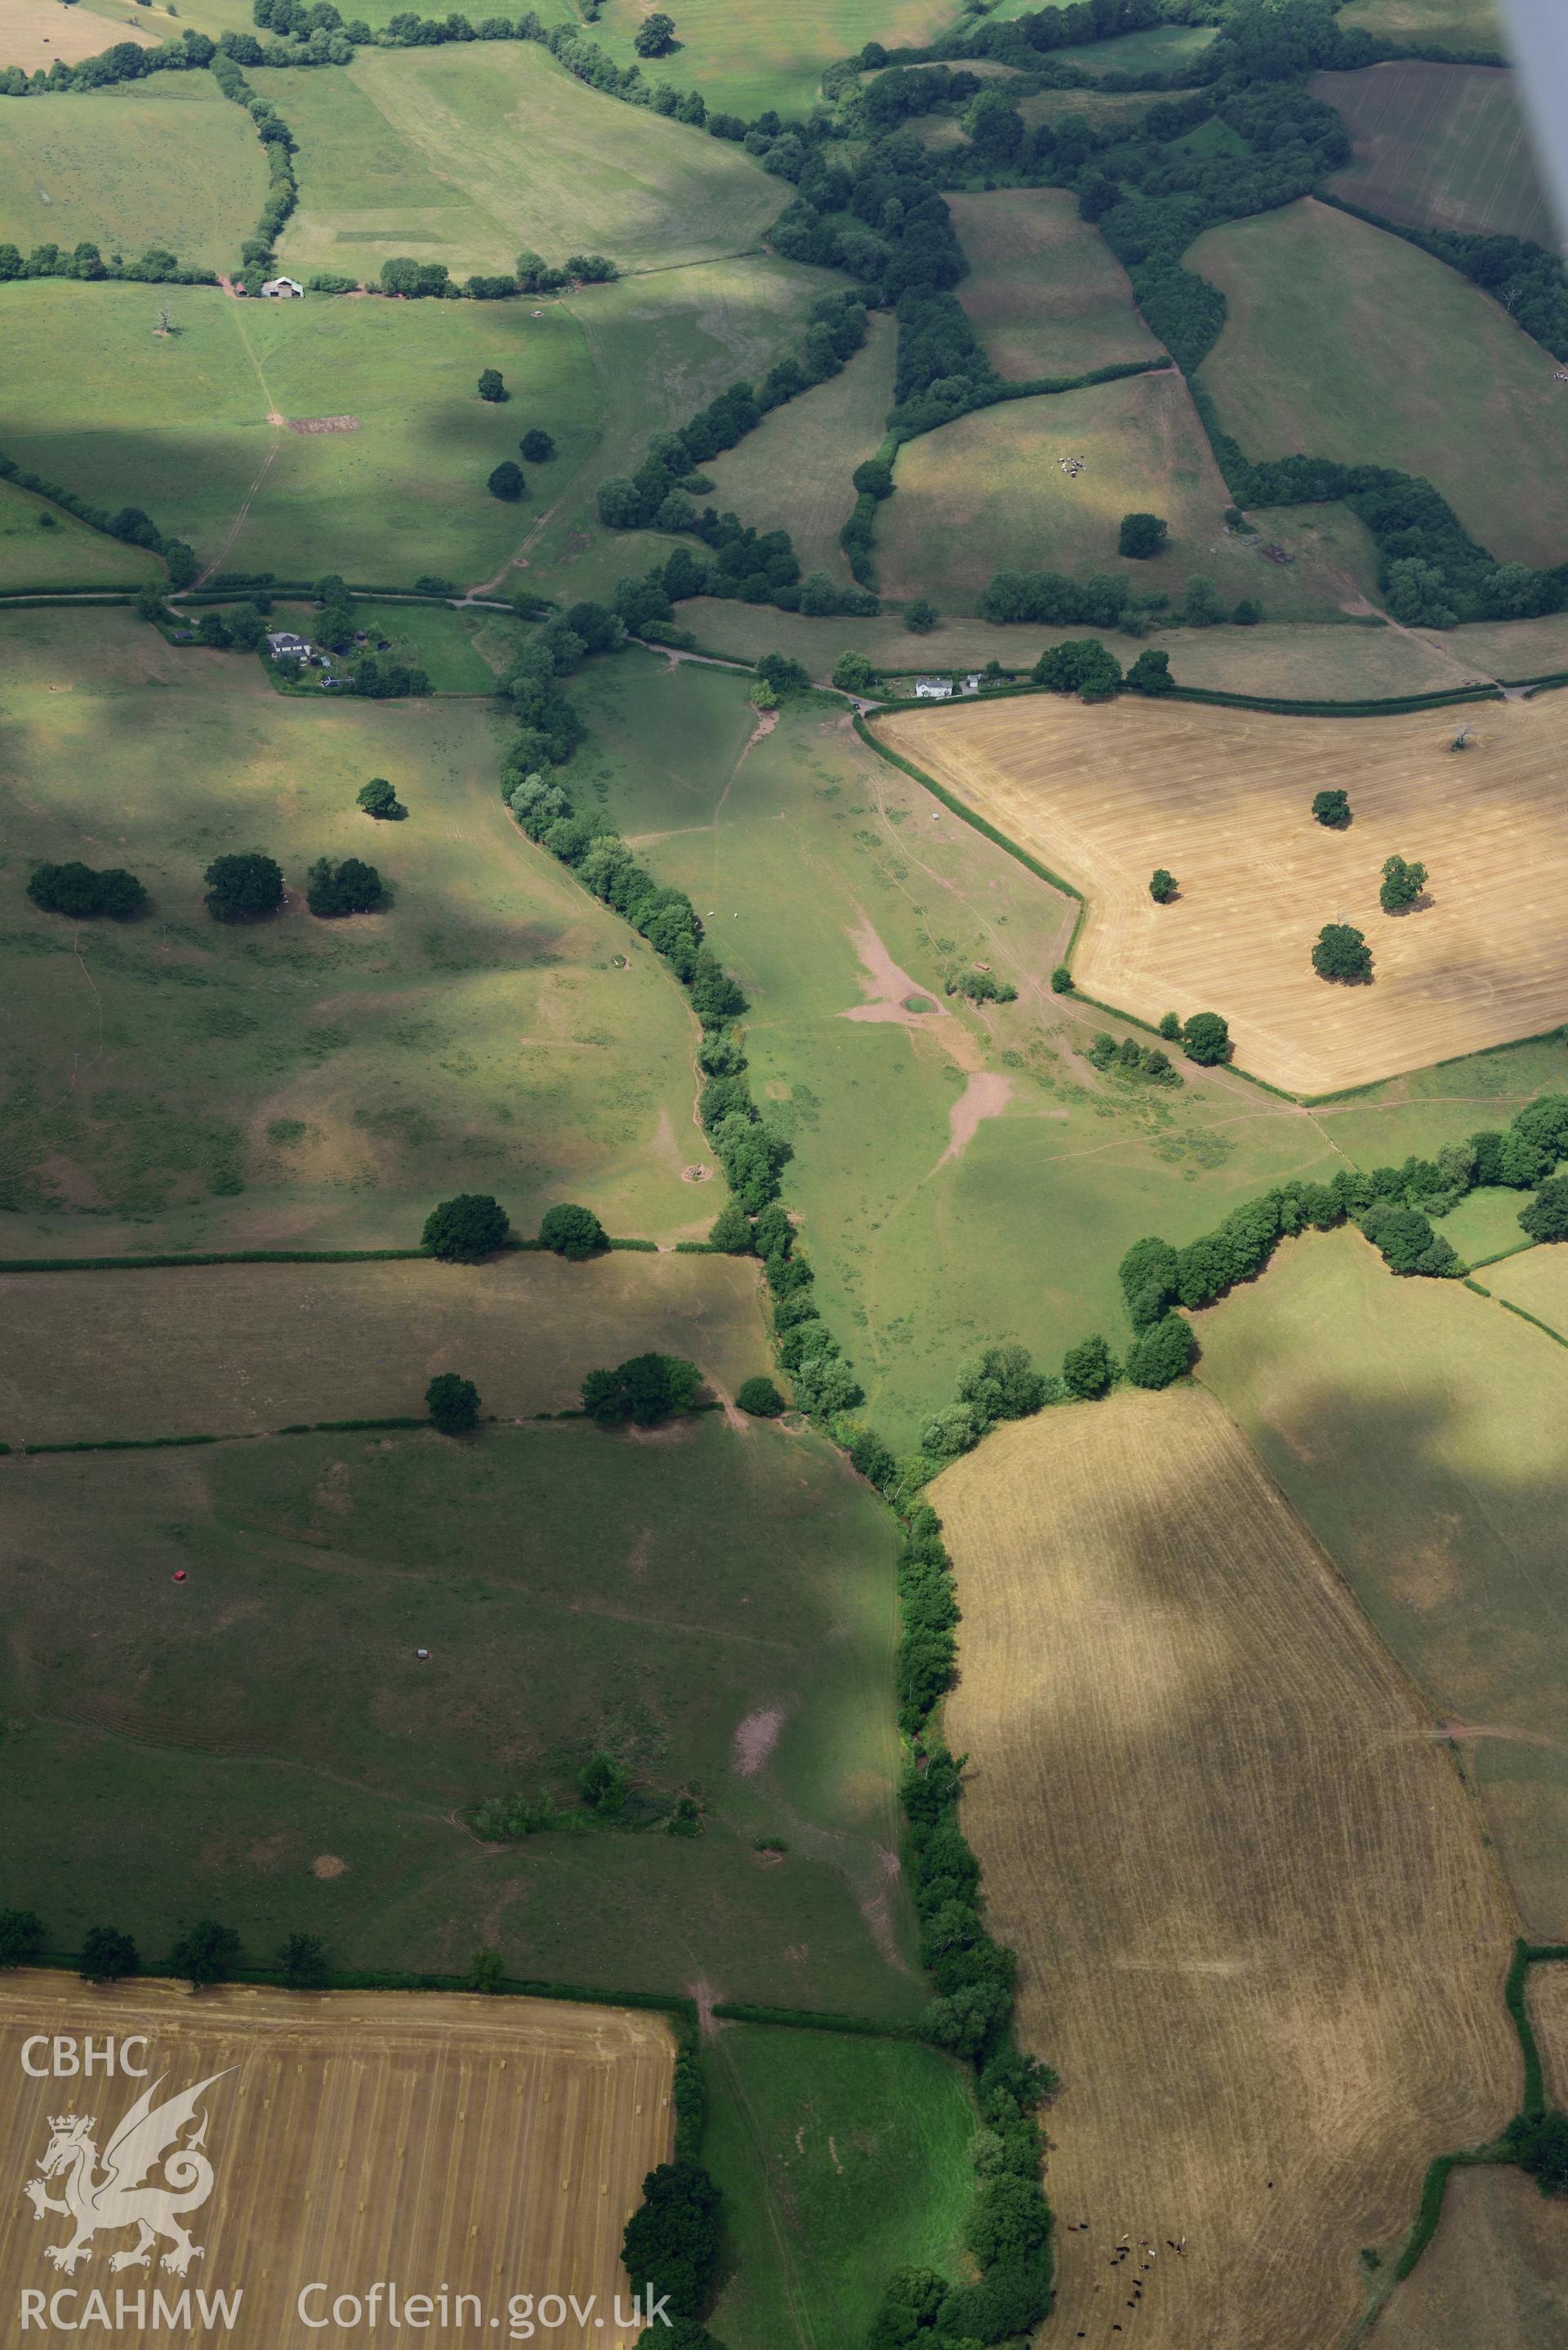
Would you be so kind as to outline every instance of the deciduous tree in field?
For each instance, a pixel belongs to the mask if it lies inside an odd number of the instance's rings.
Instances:
[[[326,1946],[320,1938],[302,1932],[295,1932],[286,1937],[278,1953],[278,1965],[286,1987],[304,1990],[323,1988],[327,1976]]]
[[[1148,648],[1138,654],[1127,673],[1126,683],[1130,690],[1152,696],[1168,694],[1174,690],[1175,681],[1170,671],[1168,651]]]
[[[1179,1041],[1182,1032],[1179,1017],[1173,1011],[1162,1014],[1158,1025],[1158,1033],[1168,1041]]]
[[[676,28],[674,21],[667,13],[655,11],[644,19],[634,38],[634,49],[641,58],[655,58],[667,55],[674,45]]]
[[[39,909],[79,920],[104,916],[121,921],[133,919],[147,903],[147,890],[137,878],[122,868],[95,870],[78,861],[62,864],[41,864],[36,867],[27,885],[27,895]]]
[[[503,502],[517,502],[525,494],[525,479],[520,468],[512,460],[505,460],[493,468],[486,482],[490,495]]]
[[[1314,795],[1311,805],[1311,814],[1320,825],[1329,828],[1343,829],[1350,825],[1352,814],[1347,793],[1345,789],[1324,789]]]
[[[429,1213],[422,1231],[421,1246],[432,1255],[450,1262],[476,1263],[504,1247],[510,1234],[510,1221],[501,1205],[491,1195],[459,1194],[439,1204]]]
[[[1095,1399],[1106,1394],[1113,1381],[1116,1367],[1108,1347],[1103,1336],[1096,1334],[1067,1351],[1064,1358],[1062,1378],[1069,1394],[1076,1399]]]
[[[258,851],[227,854],[215,858],[205,870],[207,908],[215,920],[233,921],[261,919],[276,911],[284,900],[284,876],[275,861]]]
[[[13,1909],[0,1910],[0,1968],[16,1967],[33,1958],[44,1945],[45,1929],[42,1919],[33,1910]]]
[[[1054,993],[1063,994],[1070,993],[1072,988],[1072,977],[1070,966],[1064,962],[1054,967],[1051,976],[1051,986]]]
[[[832,675],[832,682],[842,691],[863,695],[871,691],[877,684],[877,671],[866,654],[848,649],[837,657]]]
[[[1370,980],[1373,971],[1373,956],[1361,930],[1346,924],[1334,923],[1324,926],[1310,955],[1314,972],[1327,980],[1354,983]]]
[[[1520,1212],[1519,1223],[1531,1239],[1542,1243],[1568,1241],[1568,1176],[1552,1176],[1542,1183],[1534,1200]]]
[[[722,2242],[722,2198],[707,2171],[692,2162],[661,2164],[643,2179],[643,2203],[625,2226],[622,2255],[634,2293],[648,2291],[666,2297],[670,2314],[677,2319],[700,2317],[706,2307],[718,2270]]]
[[[1151,898],[1158,904],[1164,905],[1175,899],[1179,893],[1176,879],[1167,868],[1155,868],[1149,886]]]
[[[912,632],[922,633],[929,632],[938,625],[940,616],[936,607],[927,598],[919,598],[909,604],[905,612],[905,627]]]
[[[701,1388],[701,1375],[696,1367],[683,1358],[650,1352],[629,1358],[614,1368],[591,1371],[582,1381],[583,1409],[602,1427],[614,1427],[628,1419],[638,1426],[649,1427],[691,1406]]]
[[[468,1974],[469,1987],[473,1991],[493,1995],[502,1993],[505,1980],[504,1963],[500,1950],[493,1946],[486,1945],[476,1950],[471,1960]]]
[[[1145,559],[1154,556],[1162,551],[1168,535],[1168,524],[1163,519],[1147,512],[1134,512],[1124,515],[1119,525],[1117,552],[1123,557]]]
[[[94,1983],[127,1979],[140,1972],[140,1958],[133,1938],[111,1927],[99,1927],[89,1930],[83,1942],[79,1961],[79,1971],[83,1980]]]
[[[549,432],[541,428],[532,428],[520,439],[519,449],[522,456],[528,463],[544,463],[555,459],[556,445]]]
[[[624,1767],[608,1753],[600,1751],[595,1752],[578,1774],[577,1784],[582,1800],[600,1816],[608,1819],[618,1818],[630,1790],[630,1778]]]
[[[329,919],[377,910],[383,901],[384,887],[378,869],[359,858],[349,858],[336,863],[324,858],[309,868],[306,901],[311,912],[320,918]]]
[[[1384,911],[1392,914],[1406,910],[1420,897],[1428,879],[1427,868],[1418,862],[1408,862],[1396,854],[1385,861],[1378,900]]]
[[[188,1981],[194,1990],[228,1979],[239,1956],[242,1942],[236,1930],[211,1918],[200,1920],[176,1943],[171,1954],[171,1971]]]
[[[1035,681],[1055,691],[1078,694],[1085,702],[1110,698],[1122,683],[1122,671],[1113,654],[1097,639],[1068,640],[1045,650],[1038,659],[1032,673]]]
[[[388,779],[375,776],[363,785],[357,795],[357,806],[378,820],[400,820],[407,816],[407,809],[398,800],[393,787]]]
[[[1189,1058],[1203,1066],[1215,1066],[1230,1059],[1231,1044],[1227,1023],[1221,1015],[1205,1012],[1191,1015],[1181,1026],[1180,1039],[1184,1052]]]
[[[607,1245],[607,1235],[596,1213],[576,1204],[562,1203],[548,1209],[542,1221],[538,1236],[544,1246],[570,1260],[581,1262]]]
[[[1178,1314],[1167,1314],[1136,1339],[1126,1362],[1127,1378],[1133,1385],[1150,1389],[1164,1388],[1188,1371],[1197,1347],[1190,1326]]]
[[[742,1383],[736,1393],[735,1400],[739,1409],[752,1416],[768,1418],[777,1418],[785,1409],[784,1399],[773,1380],[764,1375],[758,1375]]]
[[[492,367],[487,367],[482,371],[478,380],[478,396],[488,403],[503,403],[509,398],[501,371]]]
[[[454,1373],[447,1372],[434,1376],[426,1389],[426,1408],[432,1425],[443,1435],[455,1436],[470,1432],[479,1424],[480,1399],[476,1385]]]

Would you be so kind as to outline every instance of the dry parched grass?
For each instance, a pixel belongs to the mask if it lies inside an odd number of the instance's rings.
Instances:
[[[1568,967],[1560,913],[1568,862],[1560,790],[1568,713],[1562,698],[1366,720],[1307,719],[1125,700],[1094,709],[1053,695],[881,721],[883,739],[1086,893],[1090,910],[1073,962],[1082,990],[1156,1023],[1164,1012],[1220,1011],[1230,1021],[1239,1065],[1276,1086],[1308,1096],[1355,1086],[1545,1031],[1568,1018]],[[1371,985],[1338,986],[1314,974],[1310,951],[1323,925],[1336,920],[1362,929],[1376,958]],[[1428,865],[1428,901],[1401,918],[1383,915],[1376,899],[1383,862],[1393,852]],[[1315,791],[1345,786],[1355,820],[1344,833],[1324,829],[1309,815]],[[1179,901],[1157,908],[1147,892],[1157,865],[1177,876]],[[1463,723],[1479,738],[1464,754],[1448,747]]]
[[[0,1295],[11,1339],[0,1381],[0,1436],[15,1444],[199,1433],[260,1434],[302,1421],[423,1414],[425,1386],[438,1371],[455,1370],[478,1383],[485,1410],[504,1418],[575,1408],[587,1370],[650,1348],[691,1358],[728,1394],[765,1360],[753,1267],[736,1258],[621,1251],[579,1266],[542,1253],[518,1253],[476,1267],[420,1260],[352,1263],[238,1264],[0,1276]]]
[[[674,2040],[667,2021],[654,2014],[537,2001],[421,1994],[296,1994],[231,1985],[192,1998],[186,1986],[149,1981],[94,1991],[69,1976],[25,1971],[0,1986],[0,2021],[13,2047],[32,2033],[147,2035],[151,2081],[33,2079],[14,2061],[0,2085],[0,2125],[19,2174],[45,2153],[51,2115],[68,2109],[94,2115],[99,2153],[143,2086],[163,2075],[162,2098],[221,2074],[202,2101],[214,2186],[186,2223],[202,2255],[183,2282],[243,2297],[233,2350],[315,2340],[335,2349],[369,2337],[363,2324],[307,2334],[296,2315],[296,2295],[315,2279],[331,2282],[306,2306],[324,2318],[337,2293],[364,2295],[373,2280],[400,2279],[401,2293],[476,2293],[485,2326],[506,2339],[508,2298],[520,2293],[597,2295],[601,2325],[568,2324],[548,2336],[564,2350],[626,2350],[638,2329],[614,2324],[615,2296],[631,2305],[618,2244],[647,2172],[670,2147]],[[9,2290],[56,2291],[64,2282],[44,2248],[68,2241],[69,2222],[51,2212],[40,2226],[18,2193],[0,2205],[0,2269]],[[67,2308],[89,2350],[130,2338],[87,2319],[87,2293],[153,2290],[177,2300],[182,2282],[154,2266],[111,2279],[107,2261],[136,2241],[130,2229],[99,2234]],[[157,2334],[175,2350],[211,2341],[213,2333],[196,2324]]]
[[[1019,1950],[1021,2038],[1061,2070],[1046,2185],[1059,2219],[1057,2337],[1110,2350],[1136,2282],[1140,2350],[1324,2350],[1357,2314],[1359,2248],[1395,2248],[1412,2217],[1425,2165],[1435,2153],[1494,2133],[1517,2102],[1519,2061],[1501,1995],[1512,1924],[1454,1773],[1434,1748],[1417,1706],[1314,1544],[1225,1414],[1200,1390],[1188,1388],[1056,1411],[1005,1430],[943,1475],[933,1493],[955,1558],[964,1623],[949,1735],[971,1757],[963,1823],[981,1861],[992,1929]],[[1115,2269],[1106,2264],[1122,2237],[1153,2247]]]

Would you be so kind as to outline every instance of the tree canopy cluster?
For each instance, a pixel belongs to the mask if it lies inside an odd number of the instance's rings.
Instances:
[[[1371,980],[1373,973],[1373,957],[1362,931],[1345,923],[1331,923],[1323,927],[1310,954],[1313,967],[1319,976],[1334,981],[1355,983]]]
[[[144,885],[127,869],[119,868],[94,869],[78,861],[36,864],[26,886],[26,895],[38,909],[78,920],[104,917],[123,922],[140,915],[149,898]]]
[[[689,1409],[700,1393],[702,1377],[696,1366],[681,1357],[649,1351],[631,1357],[611,1369],[593,1369],[584,1378],[581,1388],[583,1410],[602,1428],[614,1428],[628,1421],[643,1428],[659,1425],[674,1413]]]
[[[439,1203],[428,1215],[421,1232],[421,1246],[431,1254],[450,1262],[475,1263],[506,1246],[512,1235],[509,1217],[497,1201],[490,1195],[462,1194]]]
[[[378,910],[383,903],[386,889],[377,868],[353,857],[336,861],[323,858],[309,867],[306,901],[312,914],[329,919]]]
[[[228,922],[263,919],[279,910],[284,900],[284,876],[275,861],[260,851],[223,854],[205,868],[206,905],[214,919]]]

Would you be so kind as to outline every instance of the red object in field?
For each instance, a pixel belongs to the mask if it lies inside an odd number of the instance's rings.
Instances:
[[[176,1583],[183,1583],[187,1578],[187,1570],[181,1569],[174,1571],[172,1578]]]

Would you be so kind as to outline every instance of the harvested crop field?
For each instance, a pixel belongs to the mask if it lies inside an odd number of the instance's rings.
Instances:
[[[1009,381],[1050,375],[1074,375],[1123,361],[1161,358],[1162,348],[1137,310],[1129,280],[1096,228],[1079,217],[1076,197],[1063,190],[1023,189],[981,194],[951,193],[948,208],[972,271],[959,288],[959,298],[996,369]]]
[[[456,1370],[478,1383],[485,1409],[505,1418],[576,1407],[586,1371],[649,1349],[685,1356],[726,1394],[766,1362],[754,1269],[737,1257],[618,1252],[579,1266],[544,1253],[520,1253],[475,1268],[421,1260],[354,1263],[244,1264],[0,1276],[11,1354],[0,1376],[0,1436],[14,1444],[208,1433],[260,1435],[299,1421],[423,1414],[425,1385],[440,1371]]]
[[[877,735],[1085,892],[1090,906],[1073,963],[1081,990],[1155,1024],[1164,1012],[1220,1011],[1230,1020],[1238,1065],[1278,1087],[1318,1096],[1544,1031],[1568,1018],[1568,965],[1559,909],[1568,869],[1560,788],[1568,713],[1560,698],[1353,721],[1177,707],[1129,697],[1097,709],[1054,695],[881,719]],[[1375,956],[1372,983],[1345,986],[1318,978],[1309,959],[1320,929],[1334,921],[1361,929]],[[1395,852],[1429,867],[1428,900],[1398,918],[1379,910],[1383,860]],[[1315,791],[1346,787],[1355,821],[1340,832],[1315,824],[1308,812]],[[1163,908],[1150,900],[1147,879],[1158,865],[1177,876],[1180,898]],[[1478,740],[1462,755],[1449,751],[1458,725],[1470,724]]]
[[[46,71],[57,58],[69,64],[99,53],[119,40],[130,40],[154,47],[159,36],[142,27],[110,24],[96,13],[56,0],[6,0],[3,36],[3,65]]]
[[[673,2031],[659,2014],[534,2000],[434,1994],[296,1993],[228,1985],[192,1997],[186,1985],[150,1980],[90,1990],[71,1975],[28,1971],[5,1978],[0,2011],[8,2041],[32,2033],[144,2036],[154,2106],[200,2085],[208,2092],[180,2118],[182,2142],[201,2146],[214,2179],[184,2220],[200,2258],[183,2283],[239,2304],[222,2338],[235,2350],[275,2350],[286,2339],[346,2345],[367,2338],[364,2320],[338,2327],[326,2316],[337,2293],[364,2295],[372,2279],[400,2279],[401,2292],[477,2295],[482,2326],[508,2327],[510,2297],[526,2291],[596,2297],[602,2322],[552,2332],[563,2350],[628,2348],[637,2327],[614,2323],[615,2298],[631,2303],[619,2241],[649,2168],[666,2158],[672,2136]],[[49,2210],[43,2224],[17,2194],[0,2215],[0,2273],[8,2288],[50,2294],[62,2282],[45,2251],[70,2241],[71,2220]],[[18,2064],[7,2067],[0,2107],[6,2144],[34,2164],[52,2141],[51,2113],[82,2100],[54,2077],[34,2078]],[[129,2335],[92,2323],[86,2296],[95,2283],[115,2306],[109,2260],[132,2248],[131,2226],[102,2220],[67,2311],[77,2338],[97,2350]],[[134,2081],[99,2077],[88,2093],[92,2146],[101,2148],[140,2095]],[[176,2300],[183,2284],[154,2266],[120,2280],[120,2288]],[[217,2319],[157,2331],[176,2350],[214,2338]],[[332,2281],[304,2305],[326,2328],[303,2332],[297,2297],[317,2280]]]
[[[1254,463],[1300,453],[1352,464],[1381,464],[1429,479],[1449,502],[1468,531],[1501,562],[1553,565],[1568,547],[1568,389],[1555,380],[1552,357],[1523,333],[1499,304],[1445,265],[1401,239],[1309,198],[1206,233],[1182,260],[1227,296],[1227,323],[1199,379],[1214,401],[1219,421]]]
[[[1020,1952],[1020,2037],[1061,2071],[1046,2183],[1058,2219],[1056,2334],[1114,2350],[1112,2293],[1141,2284],[1137,2338],[1146,2350],[1324,2350],[1360,2308],[1359,2248],[1395,2249],[1412,2219],[1426,2163],[1438,2151],[1491,2135],[1517,2103],[1519,2056],[1501,1996],[1512,1921],[1456,1773],[1434,1748],[1421,1710],[1320,1552],[1225,1414],[1201,1390],[1188,1387],[1063,1409],[1002,1430],[932,1489],[958,1570],[961,1679],[948,1707],[950,1742],[971,1756],[963,1809],[995,1933]],[[1106,2266],[1122,2238],[1152,2248],[1116,2271]]]
[[[1568,1939],[1568,1648],[1562,1527],[1567,1504],[1561,1433],[1568,1414],[1568,1351],[1498,1302],[1455,1283],[1395,1278],[1356,1234],[1312,1234],[1285,1245],[1266,1274],[1198,1317],[1201,1378],[1253,1441],[1265,1466],[1340,1567],[1376,1630],[1454,1737],[1528,1933],[1543,1940]],[[1459,1097],[1445,1122],[1451,1135],[1498,1122],[1490,1107]],[[1493,1290],[1521,1258],[1477,1276]]]
[[[1568,2209],[1561,2199],[1547,2199],[1521,2170],[1511,2167],[1457,2170],[1449,2177],[1439,2230],[1411,2276],[1397,2287],[1376,2324],[1376,2350],[1558,2350],[1568,2334]]]
[[[1338,110],[1355,144],[1355,161],[1330,182],[1339,196],[1404,225],[1526,236],[1550,248],[1559,242],[1552,204],[1532,151],[1529,134],[1512,76],[1498,68],[1457,67],[1413,60],[1351,72],[1325,72],[1314,77],[1314,93]]]

